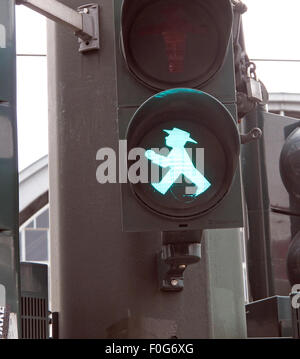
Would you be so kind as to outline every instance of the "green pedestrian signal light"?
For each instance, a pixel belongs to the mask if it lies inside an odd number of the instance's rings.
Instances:
[[[181,88],[168,90],[153,96],[137,109],[131,120],[126,134],[128,151],[137,148],[145,149],[145,159],[148,164],[148,179],[147,183],[135,182],[130,184],[131,190],[136,198],[144,207],[160,216],[165,216],[176,219],[190,218],[202,216],[217,207],[230,190],[238,164],[240,148],[240,136],[235,121],[225,106],[213,97],[199,90]],[[128,169],[134,164],[128,160]]]
[[[163,168],[169,168],[168,172],[159,183],[152,183],[152,186],[163,195],[165,195],[178,179],[182,175],[196,186],[196,191],[192,196],[196,197],[205,192],[211,185],[211,184],[197,169],[194,165],[188,153],[185,148],[186,142],[191,142],[197,144],[197,142],[190,137],[190,133],[175,127],[173,130],[164,130],[168,135],[166,138],[166,145],[172,149],[167,157],[156,154],[154,151],[150,150],[146,151],[145,156],[153,163]]]

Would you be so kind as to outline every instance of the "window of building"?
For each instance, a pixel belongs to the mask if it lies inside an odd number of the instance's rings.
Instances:
[[[50,249],[49,242],[49,205],[47,205],[26,222],[20,229],[20,261],[34,262],[46,264],[49,264],[50,255],[49,250]]]

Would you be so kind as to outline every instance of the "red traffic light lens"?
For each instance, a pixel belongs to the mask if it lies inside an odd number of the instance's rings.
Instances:
[[[177,0],[142,1],[138,2],[125,0],[123,5],[122,16],[122,38],[124,55],[129,68],[137,78],[147,85],[157,89],[164,89],[177,86],[188,87],[198,87],[210,79],[219,69],[223,63],[229,40],[232,22],[232,9],[229,1]]]

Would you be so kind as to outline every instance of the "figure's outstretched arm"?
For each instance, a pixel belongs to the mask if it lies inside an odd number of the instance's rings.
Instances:
[[[145,152],[146,159],[147,158],[153,163],[161,167],[165,168],[170,166],[170,162],[167,157],[156,154],[153,150],[149,150]]]

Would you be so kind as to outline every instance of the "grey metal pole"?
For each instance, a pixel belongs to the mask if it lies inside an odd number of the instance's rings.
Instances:
[[[96,180],[96,154],[99,148],[110,147],[116,150],[118,145],[117,124],[115,51],[119,51],[119,44],[114,43],[114,13],[112,1],[96,1],[101,5],[100,32],[103,50],[83,56],[77,52],[76,40],[71,40],[72,35],[53,23],[48,24],[49,99],[50,165],[51,264],[52,311],[59,311],[59,332],[61,338],[172,338],[244,338],[246,334],[240,243],[236,230],[214,231],[205,232],[201,262],[187,269],[185,275],[185,289],[178,293],[166,293],[159,290],[156,259],[162,245],[160,233],[123,233],[121,227],[119,184],[100,185]],[[68,0],[65,4],[80,5],[80,1]]]
[[[253,300],[257,300],[269,297],[274,295],[274,287],[271,263],[270,234],[270,221],[269,217],[270,203],[268,193],[268,186],[265,167],[265,153],[263,141],[256,141],[250,144],[244,145],[242,157],[243,159],[243,180],[248,211],[249,229],[248,257],[249,277]],[[264,129],[263,117],[259,114],[266,109],[260,104],[256,109],[246,115],[242,123],[243,130],[246,132],[255,127]]]

